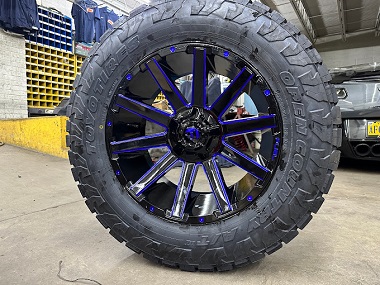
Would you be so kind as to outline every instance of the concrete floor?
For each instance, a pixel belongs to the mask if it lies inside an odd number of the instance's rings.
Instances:
[[[68,284],[57,277],[59,261],[63,261],[62,276],[71,279],[82,277],[94,279],[103,285],[132,284],[205,284],[209,285],[240,284],[380,284],[380,188],[378,163],[344,163],[336,173],[336,179],[331,191],[320,211],[296,239],[274,254],[265,258],[262,262],[229,273],[187,273],[152,264],[114,240],[87,209],[72,178],[68,161],[6,145],[0,148],[0,285],[23,284],[33,285],[42,284]]]

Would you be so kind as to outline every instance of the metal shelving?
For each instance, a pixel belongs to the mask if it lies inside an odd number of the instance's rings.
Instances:
[[[71,93],[73,83],[83,61],[83,57],[74,54],[70,52],[66,52],[58,49],[45,46],[38,44],[26,43],[27,80],[27,87],[28,107],[35,111],[31,113],[49,113],[49,110],[53,109],[61,102],[63,98],[68,98]],[[42,109],[47,112],[41,112]]]
[[[29,35],[27,39],[31,42],[37,43],[45,45],[66,51],[73,52],[73,43],[72,22],[71,18],[52,11],[46,8],[39,6],[38,9],[39,19],[41,27],[37,36]]]
[[[70,17],[64,16],[44,7],[39,6],[38,11],[41,28],[37,36],[29,36],[26,40],[27,97],[29,112],[31,114],[52,114],[55,107],[65,98],[69,97],[72,90],[72,86],[76,76],[80,71],[80,67],[85,57],[73,53],[72,20]]]

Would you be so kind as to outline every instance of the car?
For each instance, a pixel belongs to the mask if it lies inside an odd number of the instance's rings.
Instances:
[[[380,71],[374,64],[368,68],[362,66],[351,69],[339,70],[332,72],[339,101],[337,106],[340,106],[342,115],[342,127],[343,137],[341,149],[342,157],[353,159],[380,161]]]

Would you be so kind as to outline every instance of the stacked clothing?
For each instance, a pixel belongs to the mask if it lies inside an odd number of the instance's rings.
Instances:
[[[74,20],[75,26],[75,38],[76,42],[88,43],[92,43],[94,40],[98,42],[107,29],[111,28],[113,23],[119,19],[119,16],[115,14],[112,10],[107,7],[99,8],[98,4],[94,1],[90,0],[77,0],[75,4],[73,4],[71,13]]]
[[[8,31],[25,35],[36,32],[40,27],[38,14],[38,10],[36,0],[0,0],[0,27]]]
[[[100,42],[100,38],[107,30],[112,28],[112,26],[119,18],[119,16],[112,10],[107,7],[103,7],[99,9],[100,13],[100,19],[97,19],[95,24],[96,42]]]
[[[100,15],[98,5],[97,3],[91,0],[81,0],[73,4],[71,13],[74,20],[75,26],[75,39],[77,42],[92,43],[95,37],[95,19],[100,19]]]

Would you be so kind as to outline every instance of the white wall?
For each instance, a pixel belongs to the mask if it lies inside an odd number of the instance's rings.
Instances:
[[[374,46],[372,47],[366,47],[362,48],[348,49],[333,51],[322,52],[320,53],[323,59],[325,64],[330,68],[339,67],[343,67],[355,65],[365,64],[377,62],[380,65],[380,46]]]
[[[12,119],[25,118],[28,116],[27,105],[26,67],[25,54],[25,40],[23,37],[15,36],[5,33],[0,28],[0,119]]]
[[[36,0],[37,4],[48,8],[54,8],[63,14],[71,17],[71,11],[72,3],[66,0]]]
[[[375,37],[375,32],[369,32],[350,36],[344,41],[339,37],[334,38],[331,40],[323,42],[317,42],[316,48],[320,53],[325,63],[329,68],[344,67],[355,65],[367,64],[376,62],[380,64],[380,37]]]

